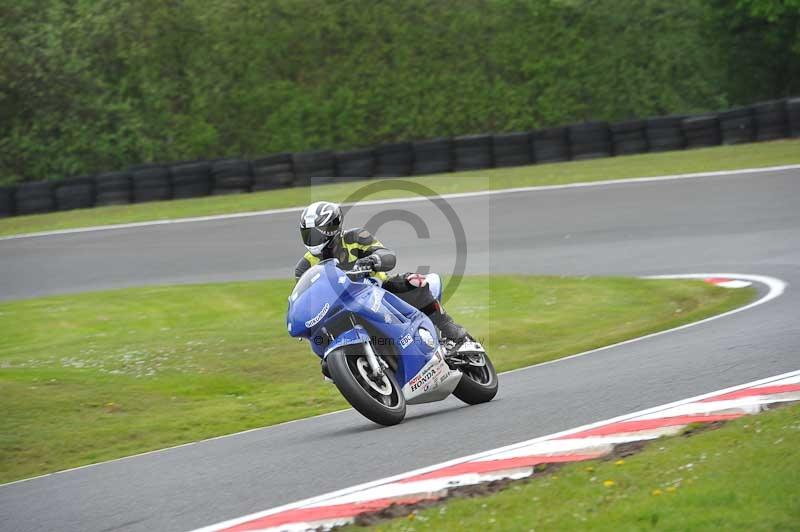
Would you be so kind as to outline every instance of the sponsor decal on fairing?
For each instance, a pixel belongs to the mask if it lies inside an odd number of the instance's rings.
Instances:
[[[400,341],[401,348],[405,349],[407,347],[413,342],[413,337],[409,334],[407,334],[401,338]]]
[[[321,321],[321,320],[327,313],[330,307],[329,303],[325,303],[325,304],[317,315],[312,319],[305,322],[305,326],[308,328],[312,327]]]

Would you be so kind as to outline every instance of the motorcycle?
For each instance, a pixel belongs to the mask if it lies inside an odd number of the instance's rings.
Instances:
[[[327,259],[308,269],[298,281],[289,298],[287,328],[290,336],[309,340],[313,352],[320,358],[334,384],[349,403],[364,416],[376,423],[388,426],[400,423],[406,415],[406,405],[440,401],[452,394],[465,403],[476,404],[491,401],[499,390],[497,374],[482,344],[470,337],[453,353],[448,352],[438,331],[427,316],[395,295],[384,290],[368,270],[342,270],[337,259]],[[442,284],[438,274],[429,274],[425,278],[435,298],[441,299]]]

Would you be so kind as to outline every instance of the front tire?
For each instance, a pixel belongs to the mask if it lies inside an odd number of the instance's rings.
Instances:
[[[375,423],[387,426],[395,425],[403,421],[406,411],[406,404],[405,399],[392,371],[384,368],[384,378],[380,380],[372,377],[364,354],[352,352],[361,350],[359,346],[350,346],[348,349],[340,348],[330,353],[326,359],[328,369],[335,384],[341,393],[354,409]]]
[[[498,379],[496,371],[489,357],[484,352],[483,359],[485,362],[485,366],[479,366],[465,365],[458,368],[462,371],[463,375],[459,383],[453,391],[453,395],[465,403],[473,405],[491,401],[496,396],[498,389]]]

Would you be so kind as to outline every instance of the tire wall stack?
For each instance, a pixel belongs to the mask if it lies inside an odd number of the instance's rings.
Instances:
[[[310,186],[312,183],[317,184],[331,182],[335,181],[336,171],[334,154],[330,151],[314,151],[294,154],[292,158],[295,178],[294,181],[294,186]]]
[[[682,128],[682,117],[672,116],[658,117],[645,120],[645,130],[648,146],[650,152],[660,152],[677,150],[685,148],[685,139]]]
[[[800,137],[800,98],[794,98],[788,100],[786,103],[787,107],[788,129],[788,136],[795,138]]]
[[[488,135],[470,135],[457,137],[453,139],[453,153],[454,171],[463,171],[484,169],[493,167],[492,152],[492,136]]]
[[[338,180],[343,181],[352,179],[354,180],[367,179],[375,176],[376,158],[375,153],[373,149],[363,149],[359,150],[344,151],[335,153],[336,165],[336,169]]]
[[[411,175],[413,168],[414,156],[411,143],[394,143],[392,144],[382,145],[375,148],[375,162],[374,177],[401,177]]]
[[[577,124],[569,127],[569,133],[570,147],[573,160],[579,160],[608,157],[611,156],[611,139],[609,125],[605,122],[589,122],[581,124]]]
[[[67,179],[57,182],[55,189],[56,209],[60,211],[64,211],[92,207],[95,203],[95,182],[92,177],[87,176]]]
[[[743,107],[726,111],[719,113],[719,124],[723,144],[738,144],[752,142],[755,136],[755,124],[752,109],[748,107]]]
[[[614,156],[637,154],[644,153],[649,151],[649,146],[646,133],[646,122],[643,120],[633,120],[612,124],[609,129],[611,135],[612,149]]]
[[[0,218],[85,208],[264,191],[283,188],[368,179],[440,174],[455,171],[469,171],[678,150],[800,137],[800,96],[693,116],[662,116],[611,123],[594,121],[528,131],[471,135],[393,143],[337,152],[326,150],[297,153],[266,154],[250,160],[233,158],[134,165],[123,171],[107,171],[95,175],[40,182],[25,182],[0,188]]]
[[[288,153],[279,153],[260,157],[252,161],[253,182],[252,189],[254,192],[273,189],[291,187],[295,178],[292,154]]]
[[[451,172],[453,168],[452,151],[452,140],[448,138],[433,139],[415,142],[411,145],[414,156],[414,175],[424,175]]]
[[[129,170],[131,175],[132,191],[132,201],[136,203],[167,200],[172,198],[172,188],[169,170],[166,166],[155,164],[149,164],[130,167]]]
[[[517,132],[515,133],[498,134],[492,136],[492,150],[495,167],[509,167],[530,165],[532,161],[530,132]]]
[[[206,161],[193,161],[189,162],[177,163],[170,166],[170,171],[172,178],[173,199],[185,199],[206,196],[211,193],[212,187],[211,174],[212,164]]]
[[[570,149],[568,137],[568,129],[563,127],[535,130],[532,134],[532,161],[535,163],[545,163],[566,161],[570,159]]]
[[[95,179],[96,191],[96,197],[95,201],[97,206],[104,206],[128,204],[132,202],[132,175],[126,171],[124,172],[108,172],[97,175]]]
[[[710,115],[696,116],[683,119],[683,129],[686,140],[686,146],[688,149],[714,146],[719,145],[721,140],[719,122],[717,115]]]
[[[16,191],[14,187],[0,187],[0,218],[11,216],[15,214],[15,193]]]

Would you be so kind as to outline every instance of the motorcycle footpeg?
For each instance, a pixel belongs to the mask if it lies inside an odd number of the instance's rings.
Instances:
[[[451,341],[446,346],[447,353],[445,356],[445,360],[452,369],[462,366],[485,366],[485,361],[484,357],[485,351],[482,345],[470,338],[468,338],[457,344]]]

